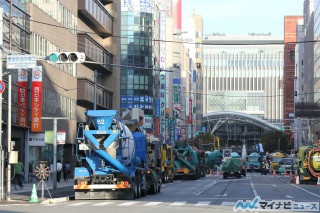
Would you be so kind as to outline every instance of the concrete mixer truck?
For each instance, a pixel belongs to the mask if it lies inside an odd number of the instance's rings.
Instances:
[[[77,143],[76,149],[80,167],[76,167],[74,173],[74,181],[75,199],[135,199],[144,196],[148,193],[153,194],[160,192],[161,186],[161,168],[159,164],[160,150],[161,144],[157,144],[147,140],[146,135],[143,131],[139,131],[139,125],[134,126],[130,123],[131,129],[122,122],[116,120],[117,110],[90,110],[85,113],[90,123],[84,124],[79,124],[78,131],[76,139]]]
[[[199,165],[199,160],[198,156],[199,152],[186,142],[184,141],[179,141],[181,142],[176,142],[175,146],[173,150],[174,156],[175,178],[188,178],[197,179],[201,176],[205,176],[205,170],[204,166],[202,171]],[[204,151],[203,153],[203,158],[204,156]]]
[[[317,146],[314,145],[310,146],[305,146],[299,147],[298,154],[298,163],[297,174],[299,178],[300,183],[311,181],[318,181],[318,178],[320,178],[320,146]]]
[[[222,164],[222,160],[223,156],[220,150],[216,150],[212,151],[206,151],[205,154],[206,155],[205,159],[206,163],[207,173],[210,173],[210,169],[212,171],[217,171],[221,164]]]

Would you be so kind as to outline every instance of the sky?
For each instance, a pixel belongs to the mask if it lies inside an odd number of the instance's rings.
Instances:
[[[203,21],[203,34],[206,35],[210,33],[222,33],[227,35],[234,34],[263,33],[270,33],[273,35],[283,35],[284,29],[284,16],[294,15],[303,16],[303,4],[304,0],[182,0],[182,6],[183,16],[195,14],[198,15],[202,15]]]

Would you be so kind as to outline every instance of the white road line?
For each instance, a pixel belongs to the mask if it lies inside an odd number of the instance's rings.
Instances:
[[[121,206],[130,206],[135,204],[139,202],[127,202],[119,204]]]
[[[235,202],[233,202],[223,201],[221,205],[224,206],[234,206]]]
[[[210,203],[210,201],[200,201],[196,204],[194,205],[198,206],[209,205]]]
[[[153,206],[161,204],[163,202],[150,202],[143,205],[144,206]]]
[[[252,182],[251,178],[250,177],[250,182],[254,195],[254,197],[257,197],[258,195]]]
[[[113,202],[103,202],[99,203],[93,204],[93,206],[104,206],[109,205],[115,203]]]
[[[314,193],[300,187],[296,185],[292,184],[294,186],[297,188],[302,190],[306,192],[319,198],[320,198],[320,196]]]
[[[80,206],[85,205],[91,203],[89,202],[78,202],[76,203],[70,204],[67,206]]]
[[[175,202],[170,204],[170,205],[175,206],[181,206],[186,204],[186,202],[184,201],[177,201]]]
[[[287,195],[286,196],[287,198],[292,199],[294,197]]]

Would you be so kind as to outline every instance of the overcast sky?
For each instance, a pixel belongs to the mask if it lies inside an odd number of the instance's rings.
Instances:
[[[211,33],[237,34],[258,33],[270,33],[273,35],[283,35],[284,27],[284,16],[293,15],[303,15],[303,4],[304,0],[195,0],[182,0],[182,7],[183,15],[190,15],[194,13],[203,17],[204,35]]]

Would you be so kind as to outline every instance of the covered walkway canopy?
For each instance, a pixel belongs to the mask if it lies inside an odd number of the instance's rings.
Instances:
[[[203,124],[206,128],[206,131],[211,133],[211,135],[219,137],[221,145],[227,147],[235,146],[233,147],[241,149],[242,145],[245,143],[250,147],[251,143],[253,145],[260,142],[260,139],[263,134],[268,131],[276,130],[280,131],[281,124],[276,125],[260,118],[256,116],[243,113],[231,111],[220,111],[211,113],[203,115]]]

